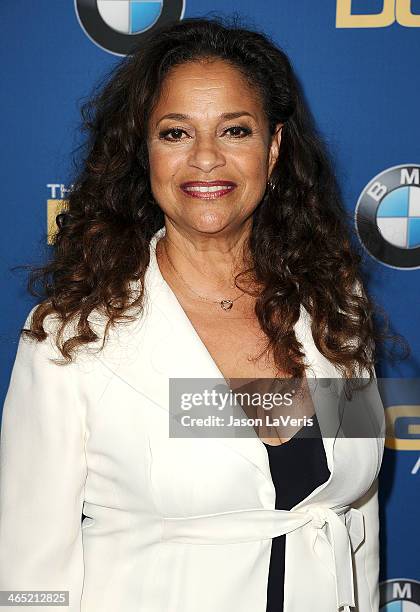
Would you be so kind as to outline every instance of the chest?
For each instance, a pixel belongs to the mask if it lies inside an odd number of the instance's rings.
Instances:
[[[267,350],[268,338],[261,329],[258,318],[249,314],[225,317],[223,311],[209,314],[187,309],[186,313],[191,323],[213,359],[225,378],[272,378],[283,375],[276,366],[271,352]]]
[[[267,338],[261,329],[258,319],[252,316],[223,319],[223,316],[210,318],[190,311],[186,314],[222,374],[229,382],[230,388],[235,391],[244,390],[260,394],[264,393],[265,384],[261,379],[283,378],[288,377],[276,366],[271,352],[267,351]],[[263,424],[255,430],[263,442],[275,445],[286,442],[296,433],[297,427],[283,427],[275,430]],[[307,403],[301,407],[301,412],[313,413],[313,406]],[[265,417],[264,410],[257,408],[255,416]],[[252,416],[246,411],[247,415]]]

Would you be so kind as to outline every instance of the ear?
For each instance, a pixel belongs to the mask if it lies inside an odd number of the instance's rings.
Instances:
[[[268,179],[270,176],[273,168],[278,158],[280,147],[283,124],[279,122],[276,126],[275,132],[271,138],[271,141],[269,153],[268,174]]]

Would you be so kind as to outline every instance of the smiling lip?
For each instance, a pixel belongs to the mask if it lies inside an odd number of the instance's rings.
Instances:
[[[221,197],[230,193],[236,188],[236,184],[233,181],[219,180],[213,181],[192,181],[181,184],[181,188],[185,194],[191,197],[203,199],[213,199]]]

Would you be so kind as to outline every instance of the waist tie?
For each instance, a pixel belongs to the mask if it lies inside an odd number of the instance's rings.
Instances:
[[[350,612],[350,606],[355,606],[353,571],[351,547],[355,550],[364,538],[364,526],[362,512],[348,506],[333,510],[328,507],[314,505],[302,510],[251,509],[185,517],[164,517],[163,522],[162,541],[194,544],[217,544],[240,543],[271,539],[294,531],[310,523],[313,528],[312,548],[321,561],[325,561],[315,548],[317,539],[320,538],[329,545],[332,554],[336,592],[337,608],[344,607],[344,612]],[[324,525],[328,525],[328,535],[323,530]],[[346,517],[341,518],[345,513]]]

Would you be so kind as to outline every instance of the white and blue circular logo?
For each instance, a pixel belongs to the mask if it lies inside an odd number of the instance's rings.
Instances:
[[[403,269],[412,269],[420,267],[420,165],[400,165],[388,169],[375,176],[363,190],[356,205],[355,216],[356,228],[361,242],[371,256],[381,263],[394,268]]]
[[[380,583],[380,612],[420,612],[420,582],[415,580],[403,579],[394,579],[385,581]]]
[[[162,11],[163,1],[161,0],[154,1],[144,0],[97,0],[98,12],[105,23],[118,32],[130,35],[137,34],[145,31],[153,26],[159,18]]]
[[[162,25],[167,22],[182,19],[185,8],[185,0],[75,0],[75,7],[81,26],[89,38],[101,48],[117,55],[128,55],[134,47],[138,45],[142,35],[155,26]]]

